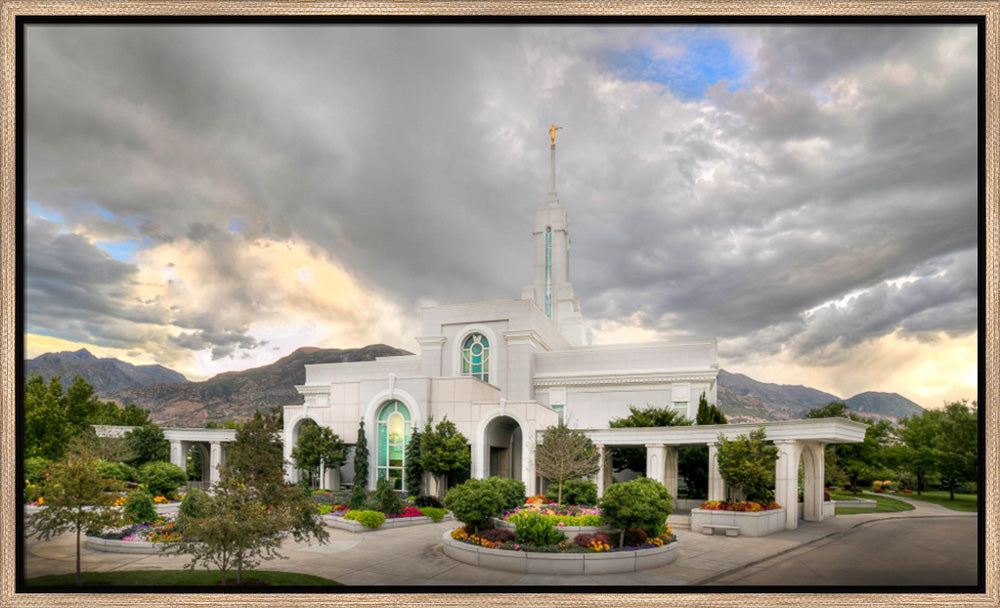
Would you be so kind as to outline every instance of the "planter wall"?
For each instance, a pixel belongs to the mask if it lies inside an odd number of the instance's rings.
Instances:
[[[565,534],[568,540],[573,540],[578,534],[594,534],[599,533],[609,535],[618,534],[621,530],[608,526],[564,526],[556,528]],[[516,528],[515,524],[497,518],[493,518],[494,528],[500,528],[507,529],[514,531]]]
[[[160,553],[162,544],[144,541],[126,541],[101,538],[86,536],[86,546],[92,549],[99,551],[121,553],[152,554]]]
[[[691,530],[699,533],[704,532],[703,527],[708,525],[729,526],[736,526],[739,536],[749,536],[754,537],[765,536],[785,529],[785,508],[781,508],[766,511],[754,512],[720,511],[716,510],[695,509],[691,511],[690,522]]]
[[[324,524],[330,527],[356,533],[361,533],[387,529],[400,528],[431,523],[435,523],[432,518],[426,516],[414,517],[408,517],[387,519],[377,528],[368,528],[359,522],[332,515],[323,515]],[[448,513],[442,518],[441,522],[454,520],[452,514]]]
[[[678,542],[673,542],[661,547],[619,552],[564,554],[537,553],[486,548],[461,542],[452,538],[449,530],[442,535],[444,553],[457,561],[472,565],[499,570],[531,574],[607,574],[629,572],[654,568],[674,562],[678,555]]]
[[[835,508],[876,508],[877,504],[875,500],[871,499],[844,499],[840,500],[831,501],[835,506]]]

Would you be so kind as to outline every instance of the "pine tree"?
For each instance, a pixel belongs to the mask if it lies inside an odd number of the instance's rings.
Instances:
[[[362,508],[366,499],[366,492],[369,468],[368,464],[369,454],[367,446],[367,439],[364,426],[364,421],[362,420],[359,427],[357,439],[354,450],[354,476],[350,506],[353,509]]]
[[[419,496],[422,491],[422,482],[423,470],[420,464],[420,441],[421,434],[418,429],[414,428],[408,442],[405,455],[406,461],[405,469],[406,483],[406,489],[409,496]]]

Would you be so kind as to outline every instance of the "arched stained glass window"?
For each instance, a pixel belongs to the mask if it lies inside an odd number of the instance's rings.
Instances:
[[[479,378],[485,382],[489,382],[489,343],[485,336],[479,333],[475,333],[468,336],[463,344],[462,353],[462,374]]]
[[[379,479],[386,478],[391,481],[395,489],[403,490],[405,481],[405,459],[407,444],[410,438],[412,430],[409,411],[404,404],[398,401],[390,401],[383,406],[378,415],[377,475]]]

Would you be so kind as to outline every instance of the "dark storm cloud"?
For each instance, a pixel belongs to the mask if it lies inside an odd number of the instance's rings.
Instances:
[[[678,335],[742,340],[751,335],[759,352],[792,344],[802,355],[892,332],[970,331],[975,326],[967,273],[976,239],[976,134],[974,28],[723,28],[724,34],[754,50],[743,89],[715,86],[704,101],[681,101],[656,82],[628,81],[602,58],[651,41],[644,28],[370,27],[204,27],[61,28],[31,26],[27,38],[27,186],[30,200],[77,223],[96,206],[111,213],[123,230],[156,243],[189,241],[210,252],[200,272],[218,305],[207,311],[177,311],[173,322],[188,331],[172,343],[187,348],[214,348],[221,357],[254,345],[246,327],[270,302],[253,269],[235,265],[243,239],[303,237],[409,312],[422,297],[444,303],[516,297],[531,277],[531,217],[548,188],[548,124],[560,124],[557,188],[570,214],[573,240],[572,279],[588,319],[619,320],[638,313],[648,326]],[[126,284],[128,273],[116,265],[108,286]],[[936,262],[948,269],[939,275],[913,273]],[[860,295],[829,311],[822,306],[854,292]],[[34,283],[38,298],[55,290],[41,278]]]

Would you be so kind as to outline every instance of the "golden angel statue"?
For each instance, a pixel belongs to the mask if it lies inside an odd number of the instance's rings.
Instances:
[[[551,146],[555,146],[555,140],[556,130],[558,130],[562,128],[563,127],[557,127],[553,124],[550,128],[549,130],[551,142]]]

